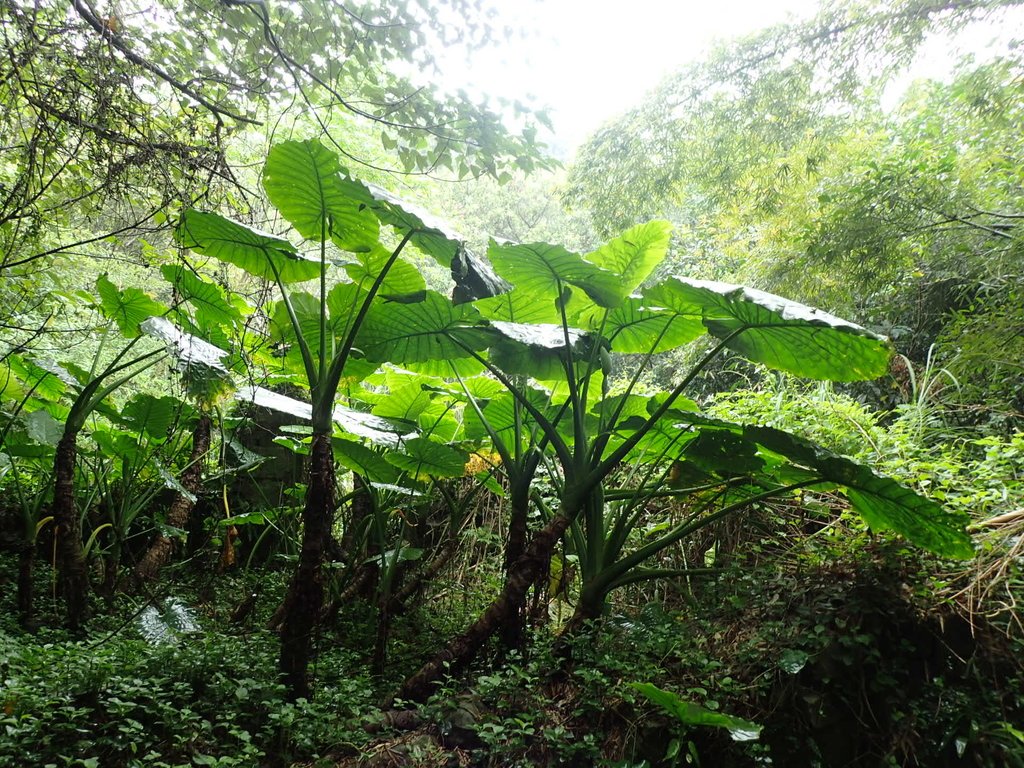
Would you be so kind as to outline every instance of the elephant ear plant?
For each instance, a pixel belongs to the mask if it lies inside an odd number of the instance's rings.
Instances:
[[[515,287],[504,294],[474,302],[494,334],[486,352],[464,349],[504,385],[516,405],[511,431],[507,413],[466,393],[470,409],[506,463],[518,467],[516,435],[531,434],[557,499],[551,514],[510,570],[502,593],[469,628],[407,680],[398,695],[405,700],[423,699],[444,672],[465,665],[497,628],[509,623],[566,533],[580,561],[581,593],[574,625],[600,614],[610,591],[639,580],[679,575],[643,565],[659,552],[708,522],[739,512],[764,499],[791,495],[802,489],[839,490],[873,529],[889,529],[942,556],[967,559],[974,553],[962,519],[871,470],[778,430],[737,425],[706,418],[683,394],[710,361],[729,350],[764,366],[811,378],[838,381],[864,380],[884,374],[891,351],[887,341],[863,328],[783,298],[739,286],[671,277],[641,288],[668,251],[668,224],[654,222],[633,228],[585,257],[546,244],[492,245],[488,255],[498,275]],[[637,395],[639,381],[656,354],[683,346],[707,334],[712,346],[671,389],[653,394]],[[644,502],[656,493],[688,498],[686,520],[630,549],[631,531],[639,524]],[[524,479],[531,473],[515,470],[510,477]]]
[[[53,518],[57,537],[57,557],[61,586],[67,610],[67,625],[72,631],[81,629],[89,616],[89,583],[80,520],[76,507],[74,483],[78,438],[89,416],[97,410],[109,395],[158,362],[165,355],[161,349],[139,351],[139,342],[145,338],[139,325],[150,316],[164,313],[167,309],[138,288],[119,289],[102,274],[96,282],[97,296],[96,307],[109,321],[98,334],[96,354],[88,371],[72,365],[67,366],[76,379],[62,434],[56,446],[54,464]],[[114,331],[115,326],[128,341],[111,355],[107,347],[119,337]]]
[[[380,352],[393,337],[407,337],[415,344],[417,317],[446,318],[471,349],[485,346],[461,328],[472,324],[473,308],[459,308],[443,295],[428,291],[417,269],[401,257],[410,244],[450,268],[462,298],[483,296],[494,287],[503,287],[492,273],[424,214],[346,175],[335,154],[313,140],[285,142],[272,147],[265,165],[263,181],[268,198],[303,241],[301,247],[286,238],[259,232],[210,212],[186,211],[175,231],[178,243],[276,283],[281,295],[278,311],[272,313],[282,347],[289,346],[301,379],[310,392],[312,430],[307,491],[302,515],[303,535],[298,564],[285,601],[280,667],[292,696],[307,697],[311,694],[307,673],[313,629],[323,605],[323,555],[330,533],[335,502],[336,482],[331,442],[332,416],[342,376],[353,381],[373,371],[384,360]],[[390,227],[398,237],[397,245],[385,247],[380,238],[380,224]],[[363,338],[363,327],[372,316],[378,319],[374,338]],[[454,356],[468,357],[462,348],[449,341],[447,346]],[[316,285],[312,294],[293,287],[308,281]],[[433,349],[434,360],[445,350]]]
[[[888,528],[944,556],[970,557],[972,549],[961,520],[885,478],[785,434],[706,419],[683,394],[710,362],[727,351],[799,376],[845,382],[884,374],[891,353],[887,340],[825,313],[750,288],[671,277],[643,288],[667,253],[671,228],[661,221],[635,227],[584,257],[550,244],[490,245],[488,263],[477,259],[430,217],[346,175],[332,153],[315,141],[283,143],[272,148],[263,174],[267,196],[308,246],[258,232],[211,213],[186,212],[176,230],[179,243],[276,282],[282,295],[277,309],[270,311],[273,340],[310,392],[312,433],[301,555],[285,603],[280,667],[293,696],[307,696],[310,639],[323,604],[321,561],[332,523],[336,492],[331,422],[342,380],[353,384],[388,363],[446,380],[439,387],[462,398],[464,431],[500,457],[511,487],[517,535],[502,591],[474,623],[404,683],[402,699],[424,699],[441,675],[468,662],[497,629],[512,625],[534,583],[567,533],[581,560],[580,620],[599,614],[610,591],[632,581],[669,575],[643,566],[648,559],[706,521],[739,511],[761,499],[819,487],[840,490],[873,528]],[[640,500],[659,493],[692,494],[689,520],[632,549],[630,532],[639,524]],[[639,395],[639,382],[656,355],[707,336],[712,347],[667,391]],[[449,267],[456,287],[451,298],[431,290],[403,253],[411,245]],[[538,500],[530,486],[541,471],[554,489],[555,503],[541,505],[545,525],[528,538],[526,508]],[[432,444],[454,439],[443,430],[403,436],[398,449],[423,458]],[[379,237],[382,223],[397,235],[397,244],[388,248]],[[671,488],[672,478],[692,480],[685,488]],[[312,294],[294,288],[313,280]]]

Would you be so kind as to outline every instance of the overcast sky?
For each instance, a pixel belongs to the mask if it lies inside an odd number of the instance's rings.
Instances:
[[[555,126],[557,148],[570,152],[604,122],[636,104],[666,76],[706,53],[715,42],[742,36],[774,24],[812,17],[820,5],[816,0],[586,0],[486,0],[500,12],[499,23],[524,30],[528,35],[475,53],[469,67],[460,64],[449,67],[454,86],[467,86],[477,93],[527,101],[537,107],[547,107]],[[1002,19],[968,30],[959,41],[959,50],[984,51],[995,36],[1005,39],[1024,36],[1024,11],[1018,9]],[[926,46],[914,71],[898,80],[888,100],[895,104],[899,93],[913,78],[924,76],[946,77],[954,61],[948,39]]]
[[[559,143],[574,147],[605,121],[630,107],[667,75],[707,51],[715,40],[733,38],[791,18],[808,18],[818,6],[815,0],[490,0],[500,12],[502,23],[529,31],[528,39],[513,38],[509,43],[475,53],[470,70],[461,75],[479,92],[521,99],[534,96],[536,106],[549,106]]]

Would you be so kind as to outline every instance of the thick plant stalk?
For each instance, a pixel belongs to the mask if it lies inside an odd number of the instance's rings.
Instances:
[[[77,453],[77,431],[66,431],[57,445],[54,468],[55,478],[54,503],[54,520],[57,539],[57,554],[61,587],[66,605],[68,628],[74,631],[80,630],[89,617],[88,597],[89,584],[82,539],[81,526],[76,508],[74,494],[74,475]]]
[[[304,529],[299,561],[286,597],[281,637],[280,669],[290,697],[294,700],[300,698],[309,699],[311,694],[308,677],[308,669],[312,648],[312,636],[321,614],[324,588],[322,563],[330,531],[335,495],[335,477],[330,434],[314,433],[311,447],[310,474],[303,516]]]
[[[529,486],[518,482],[511,490],[511,513],[505,559],[506,580],[511,579],[514,575],[517,564],[526,549],[527,537],[527,524],[529,504]],[[525,620],[526,591],[513,606],[501,629],[502,641],[507,648],[518,648],[522,643]]]
[[[192,439],[192,447],[187,468],[181,473],[180,482],[184,489],[194,497],[201,490],[203,460],[209,451],[211,442],[212,422],[210,416],[204,413],[200,417],[194,429]],[[169,562],[174,553],[177,539],[159,533],[136,567],[134,573],[136,585],[155,579],[161,568]],[[194,501],[185,494],[179,491],[173,500],[166,516],[167,526],[182,529],[186,527],[194,507]]]
[[[512,567],[501,594],[464,633],[452,639],[445,648],[405,681],[396,697],[408,701],[424,701],[432,692],[434,685],[445,673],[463,668],[472,661],[483,646],[497,631],[515,617],[525,600],[526,593],[550,558],[554,550],[573,518],[562,511],[535,535],[523,555]]]

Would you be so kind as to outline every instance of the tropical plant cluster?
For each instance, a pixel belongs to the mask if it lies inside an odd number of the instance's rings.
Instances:
[[[535,135],[547,118],[516,103],[517,134],[491,109],[392,74],[437,66],[433,45],[486,45],[498,32],[475,2],[402,2],[388,9],[314,3],[110,6],[76,0],[71,9],[8,2],[0,21],[8,56],[0,96],[11,145],[0,150],[0,630],[0,766],[711,765],[1024,765],[1021,579],[1024,533],[1019,324],[1019,58],[962,63],[950,83],[917,83],[891,112],[877,103],[885,75],[856,67],[874,55],[897,67],[927,33],[950,32],[1015,4],[901,2],[898,7],[839,6],[719,50],[592,137],[566,172],[554,171]]]

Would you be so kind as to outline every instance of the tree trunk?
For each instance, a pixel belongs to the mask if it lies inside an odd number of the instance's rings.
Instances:
[[[518,482],[511,490],[509,531],[505,559],[506,581],[513,577],[515,567],[526,549],[529,502],[529,487]],[[501,629],[501,638],[506,648],[512,649],[522,646],[525,618],[526,593],[525,589],[520,600],[511,607]]]
[[[33,578],[36,545],[35,541],[24,540],[21,544],[19,555],[19,567],[17,587],[17,606],[21,624],[27,627],[31,623],[34,612],[34,601]]]
[[[286,597],[281,639],[280,668],[291,699],[310,698],[311,694],[308,677],[308,668],[312,646],[312,635],[319,619],[323,601],[323,556],[330,532],[335,499],[335,477],[330,434],[314,433],[311,447],[310,472],[303,517],[303,536],[298,565]]]
[[[536,534],[524,553],[511,569],[501,594],[464,633],[452,639],[443,650],[405,681],[396,697],[409,701],[423,701],[431,694],[433,686],[446,671],[455,671],[470,663],[490,637],[516,615],[525,598],[526,592],[546,563],[572,520],[572,516],[562,512]]]
[[[74,474],[77,451],[77,432],[66,432],[57,445],[54,468],[55,483],[54,500],[54,518],[61,587],[67,610],[67,627],[73,631],[80,630],[88,618],[89,611],[88,602],[89,584],[82,539],[81,524],[76,510],[74,494]]]
[[[203,413],[193,431],[191,452],[188,465],[181,475],[180,484],[195,497],[201,489],[204,458],[210,450],[212,422],[208,414]],[[175,550],[177,539],[159,533],[136,567],[134,573],[135,586],[144,582],[154,580],[163,566],[169,562]],[[183,529],[187,526],[195,503],[186,495],[178,491],[172,502],[166,517],[167,526]]]

